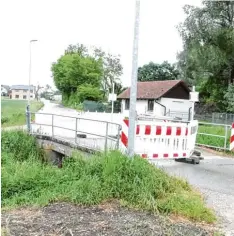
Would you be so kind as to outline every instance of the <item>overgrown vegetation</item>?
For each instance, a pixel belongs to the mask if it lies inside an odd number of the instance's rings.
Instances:
[[[50,202],[59,201],[67,201],[75,203],[88,205],[97,204],[109,199],[119,199],[125,206],[138,208],[156,212],[181,215],[191,219],[201,221],[212,222],[216,219],[211,210],[206,207],[200,195],[195,191],[183,180],[169,176],[163,171],[150,164],[145,160],[137,156],[132,160],[118,152],[111,152],[106,155],[102,155],[88,158],[76,153],[73,158],[65,159],[62,170],[41,162],[42,154],[36,146],[36,142],[34,138],[21,131],[6,131],[2,133],[2,207],[11,207],[27,205],[45,205]]]
[[[26,123],[26,119],[25,110],[26,112],[27,101],[21,100],[1,99],[1,123],[2,127],[21,125],[27,124]],[[36,112],[37,111],[41,108],[43,107],[43,103],[36,101],[31,101],[30,109],[32,112]]]

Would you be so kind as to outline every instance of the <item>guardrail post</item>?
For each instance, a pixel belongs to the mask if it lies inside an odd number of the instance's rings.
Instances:
[[[54,137],[54,115],[52,113],[52,137]]]
[[[121,129],[122,129],[120,125],[118,127],[117,142],[116,145],[116,149],[119,150],[119,145],[120,137]]]
[[[31,124],[30,120],[31,122],[30,111],[30,107],[31,106],[27,105],[26,110],[26,116],[27,130],[29,134],[31,131]]]
[[[106,122],[106,130],[105,141],[105,145],[104,149],[105,155],[107,152],[107,148],[108,142],[107,144],[108,140],[108,122]]]
[[[78,124],[77,120],[78,120],[76,117],[75,126],[75,143],[77,143],[77,122]]]
[[[228,127],[229,126],[225,125],[225,136],[224,147],[225,151],[227,149],[227,145],[228,133]]]

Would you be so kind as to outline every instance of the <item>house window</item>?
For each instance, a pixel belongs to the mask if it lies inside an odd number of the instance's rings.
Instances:
[[[154,109],[154,100],[148,100],[148,111],[153,111]]]
[[[19,99],[19,95],[15,95],[15,98],[18,99]]]
[[[125,110],[129,110],[130,105],[130,101],[131,100],[127,99],[125,101]]]
[[[30,95],[30,98],[33,98],[33,95]]]
[[[26,99],[26,95],[23,95],[23,99]]]

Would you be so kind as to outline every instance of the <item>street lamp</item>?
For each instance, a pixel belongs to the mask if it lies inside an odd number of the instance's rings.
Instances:
[[[31,123],[30,108],[30,95],[31,79],[31,45],[33,42],[37,42],[37,40],[30,40],[29,51],[30,55],[29,62],[29,78],[28,93],[28,103],[26,109],[26,117],[27,125],[27,129],[30,134],[31,130]]]
[[[31,80],[31,45],[33,42],[37,42],[38,40],[33,39],[35,40],[30,40],[29,51],[30,55],[29,62],[29,81],[28,96],[28,108],[29,110],[30,102],[30,94]]]
[[[134,37],[133,45],[132,62],[132,75],[131,79],[130,98],[130,103],[129,122],[128,143],[128,154],[131,158],[132,157],[134,156],[135,136],[135,132],[136,114],[136,110],[137,90],[137,82],[138,62],[138,50],[139,32],[139,28],[140,8],[140,0],[136,0],[135,4],[135,16]]]

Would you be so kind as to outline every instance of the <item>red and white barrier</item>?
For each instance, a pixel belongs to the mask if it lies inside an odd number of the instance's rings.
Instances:
[[[234,124],[233,122],[231,132],[230,145],[230,150],[233,151],[234,151]]]
[[[134,147],[135,153],[140,155],[144,158],[151,159],[172,158],[170,159],[181,158],[189,158],[194,150],[198,125],[198,121],[193,121],[188,124],[186,123],[163,122],[147,121],[142,121],[138,120],[136,125],[135,148]],[[123,120],[121,139],[122,149],[126,150],[128,143],[128,134],[129,120]]]

